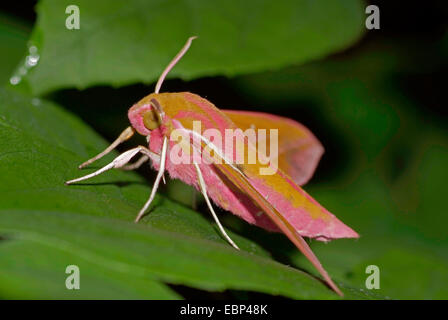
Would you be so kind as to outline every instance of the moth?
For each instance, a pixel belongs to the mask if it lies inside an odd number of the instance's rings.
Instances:
[[[341,238],[357,238],[358,234],[339,220],[323,207],[300,187],[310,179],[324,150],[315,136],[306,128],[294,120],[260,112],[221,110],[205,99],[191,92],[160,93],[161,86],[166,76],[188,50],[195,37],[190,37],[184,46],[164,70],[156,83],[155,92],[143,98],[129,109],[128,115],[131,125],[123,131],[117,139],[102,152],[79,166],[83,168],[106,155],[121,143],[131,138],[135,132],[146,137],[149,146],[138,146],[121,154],[110,163],[93,173],[65,182],[70,184],[89,179],[113,168],[136,169],[148,160],[158,172],[149,197],[135,219],[137,223],[146,212],[153,200],[166,171],[172,179],[179,179],[200,191],[222,235],[234,248],[239,249],[236,243],[229,237],[213,209],[212,202],[222,208],[233,213],[248,222],[270,231],[284,233],[315,267],[329,286],[338,294],[342,293],[327,273],[303,237],[308,237],[323,241]],[[261,138],[248,137],[247,129],[270,130]],[[234,143],[230,148],[216,137],[225,137],[229,131],[234,133],[231,138]],[[260,151],[268,142],[270,151],[269,155]],[[133,163],[128,164],[138,153],[141,157]],[[277,145],[277,154],[271,153]]]

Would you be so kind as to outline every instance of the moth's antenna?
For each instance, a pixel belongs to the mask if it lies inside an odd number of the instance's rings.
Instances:
[[[177,63],[183,56],[187,51],[191,45],[192,41],[198,37],[194,36],[189,38],[184,46],[180,51],[168,65],[162,73],[158,80],[158,81],[155,88],[155,93],[159,93],[160,89],[161,86],[166,76],[170,71]]]

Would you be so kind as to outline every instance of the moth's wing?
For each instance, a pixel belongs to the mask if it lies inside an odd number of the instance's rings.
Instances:
[[[270,129],[278,129],[278,166],[300,186],[308,182],[312,176],[324,151],[323,147],[316,137],[306,127],[294,120],[266,113],[248,111],[222,110],[240,129],[244,130],[252,128],[257,129],[266,129],[267,132],[266,137],[267,155],[269,155],[270,135]],[[258,137],[258,143],[263,143],[265,142]]]
[[[215,166],[219,172],[226,176],[236,187],[248,195],[256,204],[260,209],[264,211],[275,224],[294,244],[306,257],[309,260],[322,276],[329,286],[337,293],[342,296],[342,293],[332,280],[320,262],[306,242],[297,231],[295,227],[278,210],[261,194],[257,190],[242,172],[237,168],[235,166],[224,163],[222,164],[216,164]]]
[[[287,220],[301,236],[309,237],[322,241],[327,241],[340,238],[357,238],[358,234],[347,226],[310,196],[284,171],[274,165],[275,169],[273,173],[261,172],[265,169],[271,169],[272,160],[270,165],[263,164],[264,160],[257,157],[255,162],[247,161],[249,156],[258,153],[257,147],[241,132],[236,132],[237,126],[227,114],[223,113],[206,100],[189,94],[189,98],[194,97],[194,107],[187,113],[188,119],[182,118],[176,113],[176,118],[183,128],[189,132],[194,133],[190,119],[194,110],[194,119],[207,116],[208,118],[202,121],[205,128],[218,128],[221,138],[225,138],[227,129],[233,129],[234,138],[238,141],[234,145],[234,150],[227,150],[227,144],[223,142],[215,145],[213,149],[219,149],[219,152],[213,152],[214,156],[219,158],[226,157],[226,161],[214,161],[214,163],[235,163],[242,170],[250,184]],[[244,189],[233,191],[214,180],[207,181],[207,183],[212,191],[211,198],[223,208],[230,211],[248,221],[269,230],[278,230],[266,216],[255,206],[238,206],[238,202],[251,203],[250,198],[244,196]],[[206,137],[201,136],[202,148],[206,144],[211,145],[215,143],[208,142]],[[221,186],[229,192],[220,191]],[[181,179],[185,174],[177,174]],[[220,179],[225,181],[225,175]],[[194,144],[196,139],[192,139]]]

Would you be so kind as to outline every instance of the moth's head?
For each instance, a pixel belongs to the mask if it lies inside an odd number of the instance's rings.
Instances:
[[[157,98],[158,94],[153,93],[147,96],[138,102],[129,109],[128,114],[129,119],[132,125],[137,132],[145,136],[150,135],[151,131],[158,129],[162,125],[163,121],[164,113],[162,108]]]

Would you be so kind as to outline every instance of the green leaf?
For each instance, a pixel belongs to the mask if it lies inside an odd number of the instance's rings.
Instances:
[[[60,1],[42,0],[37,7],[38,19],[32,38],[33,44],[38,46],[40,55],[39,63],[26,77],[34,93],[39,94],[60,88],[73,87],[82,88],[99,84],[110,84],[117,86],[138,82],[153,82],[190,36],[199,36],[186,56],[169,76],[187,79],[213,75],[233,75],[256,72],[306,62],[345,48],[359,38],[364,31],[364,3],[359,0],[324,0],[318,1],[304,0],[252,1],[222,0],[215,1],[203,0],[142,1],[130,0],[125,2],[101,0],[94,1],[80,0],[75,1],[69,0]],[[80,10],[80,30],[69,30],[64,26],[68,15],[64,12],[68,5],[77,5]]]
[[[77,118],[49,102],[17,93],[11,90],[0,89],[0,237],[0,296],[6,298],[179,298],[165,283],[180,284],[206,290],[218,291],[232,289],[256,291],[295,298],[320,298],[333,299],[338,297],[320,282],[303,272],[272,260],[267,252],[254,242],[231,232],[231,236],[243,248],[241,252],[234,250],[221,237],[210,221],[199,214],[160,196],[156,200],[155,209],[138,224],[131,222],[149,194],[149,188],[142,178],[133,173],[113,170],[84,184],[65,186],[64,181],[82,174],[77,168],[77,164],[102,150],[107,144]],[[65,268],[69,265],[79,265],[81,274],[81,290],[65,290]],[[372,298],[354,289],[347,288],[347,297]],[[104,162],[110,161],[114,154],[107,157]]]
[[[14,239],[9,239],[0,244],[0,250],[2,257],[0,264],[0,279],[2,283],[0,289],[0,297],[4,298],[27,299],[156,299],[176,299],[180,297],[165,285],[159,282],[132,272],[121,272],[121,270],[115,270],[109,266],[103,267],[97,260],[98,256],[83,255],[78,248],[73,248],[62,243],[54,244],[61,239],[44,238],[36,234],[25,234],[22,230],[13,235]],[[67,290],[65,286],[66,277],[69,275],[65,273],[68,264],[78,266],[80,270],[80,290]]]
[[[31,28],[24,23],[11,18],[0,13],[0,85],[4,85],[9,81],[12,74],[17,65],[24,54],[26,49],[26,44],[29,34]]]

